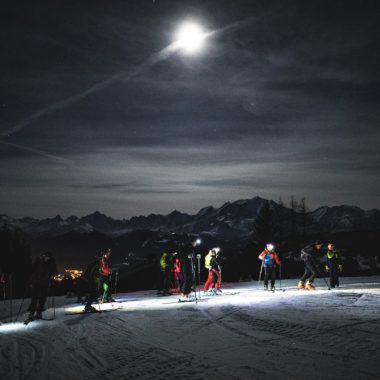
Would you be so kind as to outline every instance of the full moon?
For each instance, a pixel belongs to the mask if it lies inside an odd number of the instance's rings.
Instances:
[[[187,23],[182,25],[179,30],[177,34],[177,38],[176,42],[178,47],[185,52],[190,54],[196,52],[200,50],[206,37],[206,35],[200,26],[194,23]]]

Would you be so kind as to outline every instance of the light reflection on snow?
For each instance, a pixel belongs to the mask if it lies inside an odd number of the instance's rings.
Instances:
[[[5,323],[1,325],[0,326],[0,334],[18,331],[23,330],[31,328],[34,325],[30,325],[26,326],[24,323],[20,322],[8,322],[10,323]]]

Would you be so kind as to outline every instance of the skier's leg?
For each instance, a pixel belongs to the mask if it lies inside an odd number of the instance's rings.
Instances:
[[[274,290],[275,286],[276,274],[275,267],[271,267],[271,289]]]
[[[44,307],[47,297],[48,289],[44,287],[40,289],[40,294],[38,298],[37,313],[37,317],[42,317],[42,313],[45,309],[45,305]]]
[[[211,286],[213,281],[213,275],[211,269],[208,273],[208,277],[206,282],[204,286],[204,290],[206,293]]]
[[[221,278],[220,271],[218,270],[216,270],[217,280],[215,284],[215,288],[218,290],[220,289],[221,283]]]
[[[310,272],[307,266],[305,265],[304,273],[300,279],[299,281],[303,283],[304,283],[309,276],[310,276]]]
[[[268,267],[264,267],[265,274],[264,281],[264,289],[266,290],[268,289],[268,285],[270,276],[270,268]]]
[[[337,265],[334,265],[332,268],[332,275],[333,285],[331,287],[339,286],[339,270]]]
[[[215,289],[216,287],[217,281],[218,283],[218,271],[215,269],[213,269],[212,272],[212,288]]]
[[[330,287],[333,288],[335,287],[335,276],[333,264],[331,264],[329,268]]]

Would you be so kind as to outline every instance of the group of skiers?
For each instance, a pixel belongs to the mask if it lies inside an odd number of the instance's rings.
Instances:
[[[173,291],[180,292],[182,298],[188,298],[191,291],[195,286],[197,281],[194,275],[197,267],[194,259],[189,260],[188,256],[177,252],[172,253],[164,252],[160,258],[161,280],[162,285],[158,292],[161,295],[171,295]],[[316,276],[322,276],[317,261],[321,254],[323,246],[322,242],[317,241],[308,245],[301,250],[300,258],[304,265],[304,272],[297,285],[297,289],[315,290],[313,283]],[[259,279],[260,281],[262,272],[264,271],[264,290],[275,291],[276,273],[278,271],[281,279],[281,261],[272,244],[268,243],[258,257],[262,262]],[[203,288],[203,294],[208,295],[221,294],[221,266],[219,252],[219,248],[212,248],[204,258],[204,267],[208,273],[206,281]],[[327,247],[327,251],[324,258],[326,272],[330,275],[330,287],[334,288],[339,286],[339,273],[343,270],[340,252],[335,247],[334,243],[328,243]],[[199,278],[198,282],[200,286]]]
[[[200,275],[201,255],[194,255],[195,243],[181,245],[177,251],[173,253],[164,252],[159,261],[161,276],[161,286],[157,294],[164,295],[171,295],[173,290],[181,294],[180,300],[191,300],[191,292],[195,290],[196,284],[200,285]],[[112,272],[109,263],[111,249],[106,249],[101,251],[94,261],[88,265],[81,278],[82,292],[87,299],[83,312],[93,312],[97,310],[91,305],[96,302],[114,302],[110,289]],[[37,257],[32,266],[30,281],[31,295],[31,302],[29,308],[29,318],[42,318],[42,313],[45,309],[45,303],[48,296],[52,278],[58,273],[55,261],[49,251]],[[304,272],[297,285],[298,289],[315,290],[313,283],[316,276],[322,276],[317,263],[317,258],[321,257],[323,245],[321,241],[315,241],[301,250],[300,258],[304,264]],[[212,295],[221,294],[221,271],[220,248],[212,248],[204,258],[204,267],[207,272],[207,278],[203,288],[203,295]],[[281,280],[281,261],[272,244],[267,244],[258,257],[262,262],[259,279],[264,269],[264,290],[275,290],[276,272],[278,267]],[[341,255],[333,243],[328,243],[326,253],[324,257],[325,269],[329,275],[331,288],[339,287],[339,273],[343,271]]]
[[[201,265],[201,254],[195,255],[194,250],[199,241],[199,239],[191,244],[185,244],[180,246],[178,252],[171,253],[165,252],[162,255],[159,262],[160,266],[161,280],[157,295],[170,295],[174,292],[181,294],[180,301],[184,301],[192,299],[191,292],[195,290],[196,284],[200,285]],[[220,248],[212,248],[204,258],[204,267],[207,272],[207,279],[203,288],[203,294],[213,295],[221,292],[221,273]]]
[[[298,283],[298,289],[314,290],[315,288],[313,284],[314,279],[317,275],[321,275],[316,259],[323,247],[323,243],[319,240],[311,244],[301,250],[301,259],[304,263],[305,267],[305,271]],[[326,271],[329,275],[330,279],[330,287],[332,288],[339,287],[339,274],[343,269],[341,257],[341,253],[336,249],[334,243],[330,242],[327,246],[327,251],[324,258]]]
[[[313,283],[316,276],[321,275],[317,262],[317,258],[322,250],[324,244],[320,241],[316,241],[303,248],[301,251],[300,259],[304,262],[304,272],[298,283],[297,289],[314,290],[315,288]],[[275,290],[276,270],[278,266],[281,276],[281,262],[278,255],[274,250],[274,246],[271,244],[267,244],[264,250],[260,253],[258,257],[262,262],[261,270],[263,267],[265,272],[264,281],[264,290],[269,290],[268,286],[270,281],[270,290]],[[327,246],[327,251],[324,258],[326,271],[329,275],[331,288],[339,287],[339,274],[343,269],[340,251],[336,250],[334,243],[330,242]],[[260,272],[259,280],[261,277],[261,271]]]
[[[93,312],[97,310],[91,305],[95,302],[101,303],[114,301],[110,292],[111,278],[112,273],[109,264],[109,258],[111,254],[111,249],[106,249],[101,251],[94,261],[89,264],[80,280],[80,286],[78,286],[78,299],[81,300],[84,294],[86,303],[83,312]],[[38,256],[34,261],[32,265],[30,278],[31,302],[28,309],[29,313],[28,319],[42,319],[42,313],[45,309],[45,303],[50,291],[53,281],[54,276],[58,273],[57,267],[55,261],[50,252],[46,252]]]
[[[83,274],[82,279],[82,286],[86,299],[86,303],[83,312],[94,312],[98,311],[92,306],[93,303],[114,302],[111,293],[111,278],[112,272],[109,264],[109,260],[111,253],[111,249],[106,249],[101,251],[94,261],[89,264]]]

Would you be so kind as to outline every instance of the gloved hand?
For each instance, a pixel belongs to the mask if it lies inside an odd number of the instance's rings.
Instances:
[[[327,273],[329,270],[329,268],[326,264],[325,269]]]
[[[339,271],[342,272],[343,271],[343,267],[340,263],[339,267]]]

